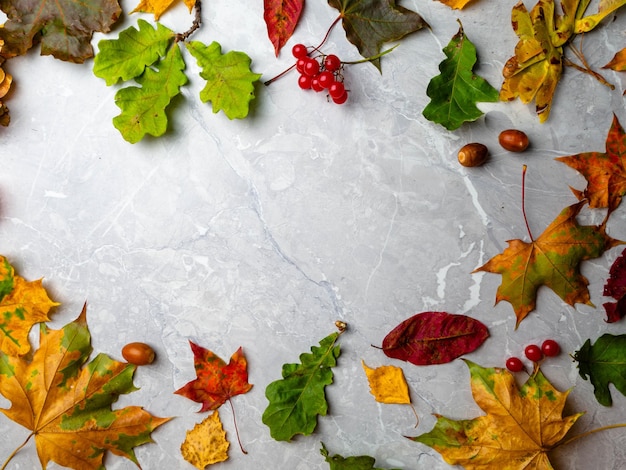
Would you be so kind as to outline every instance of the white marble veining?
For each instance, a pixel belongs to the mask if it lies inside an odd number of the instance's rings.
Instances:
[[[563,207],[576,201],[567,186],[584,187],[584,178],[553,158],[583,151],[602,150],[614,112],[626,126],[625,73],[602,71],[617,88],[613,91],[568,67],[559,85],[549,122],[539,125],[532,107],[519,102],[483,104],[486,116],[451,133],[420,114],[428,102],[426,87],[444,56],[441,50],[458,30],[458,18],[479,53],[476,72],[499,88],[502,68],[517,42],[509,23],[513,0],[476,0],[461,12],[431,0],[398,2],[420,13],[432,27],[406,38],[394,52],[382,58],[382,75],[370,64],[348,67],[345,78],[351,93],[347,105],[335,106],[320,95],[300,91],[293,73],[267,87],[258,86],[250,118],[232,122],[198,100],[203,84],[193,57],[185,53],[190,82],[171,106],[169,134],[132,145],[124,141],[110,121],[119,112],[112,99],[118,87],[108,87],[91,73],[91,64],[73,66],[33,52],[5,64],[16,81],[9,101],[12,124],[0,132],[0,250],[29,281],[43,276],[46,288],[62,305],[53,312],[54,329],[76,318],[86,300],[94,349],[119,358],[123,344],[143,340],[155,346],[159,360],[135,373],[138,391],[120,398],[118,405],[139,404],[155,415],[176,417],[153,433],[155,443],[136,449],[144,470],[191,468],[178,452],[186,431],[204,418],[197,404],[172,393],[195,376],[188,339],[208,348],[227,360],[240,345],[248,357],[251,392],[233,399],[246,456],[236,444],[230,407],[219,409],[231,444],[230,459],[212,468],[309,470],[329,468],[318,451],[322,440],[332,454],[374,456],[379,468],[450,469],[436,452],[402,437],[430,431],[436,412],[454,418],[472,418],[481,413],[471,398],[467,368],[461,360],[439,366],[419,367],[388,359],[375,347],[395,325],[419,311],[440,310],[471,315],[488,325],[492,337],[469,358],[485,366],[503,366],[508,355],[521,355],[526,343],[557,339],[565,352],[544,365],[546,375],[560,390],[573,387],[566,412],[588,411],[572,430],[578,432],[626,420],[626,398],[614,391],[612,409],[600,406],[569,356],[588,338],[624,332],[624,323],[604,323],[602,287],[619,248],[583,265],[595,307],[569,307],[547,288],[539,292],[537,309],[517,328],[510,304],[493,304],[500,276],[472,271],[505,248],[507,239],[527,237],[520,206],[522,164],[527,164],[526,208],[532,232],[539,235]],[[260,418],[266,406],[265,386],[280,377],[281,364],[292,361],[334,330],[335,319],[348,323],[334,383],[326,389],[331,413],[321,418],[314,435],[276,443]],[[300,26],[280,57],[275,57],[262,20],[262,3],[211,1],[203,6],[204,25],[193,39],[248,53],[264,81],[293,63],[288,50],[295,43],[317,44],[337,13],[324,2],[308,2]],[[626,433],[615,430],[583,439],[552,453],[556,469],[617,469],[626,466]],[[375,403],[360,365],[362,358],[372,367],[390,363],[403,367],[421,420],[418,429],[409,407]],[[626,44],[626,15],[621,15],[586,36],[583,45],[591,66],[598,69]],[[481,168],[463,169],[456,160],[456,150],[469,141],[481,141],[491,149],[490,161]],[[526,153],[514,156],[497,146],[498,132],[511,126],[527,131],[533,145]],[[23,440],[29,432],[0,415],[0,462]],[[323,49],[347,61],[359,58],[338,26]],[[170,29],[185,30],[192,19],[181,4],[160,19]],[[9,469],[30,469],[39,467],[33,441],[13,459]],[[626,240],[626,210],[622,207],[610,219],[609,234]],[[109,455],[107,469],[132,469],[132,462]],[[125,15],[113,35],[142,16]],[[124,12],[132,11],[134,2],[123,1]],[[581,216],[598,224],[597,213]]]

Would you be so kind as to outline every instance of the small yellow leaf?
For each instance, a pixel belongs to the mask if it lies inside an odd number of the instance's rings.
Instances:
[[[411,401],[407,384],[402,369],[395,366],[382,366],[374,369],[369,367],[362,360],[362,365],[368,379],[371,393],[378,402],[388,404],[411,404]]]
[[[227,460],[228,454],[229,444],[218,413],[217,409],[200,423],[195,425],[193,429],[187,432],[185,440],[181,446],[182,457],[200,470],[204,470],[209,465]]]
[[[137,6],[131,13],[140,12],[149,13],[153,13],[155,21],[158,21],[160,16],[176,2],[176,0],[140,0],[140,2]],[[185,4],[188,8],[190,12],[194,7],[196,0],[183,0]]]
[[[626,71],[626,47],[620,51],[616,53],[612,60],[602,68],[608,68],[612,69],[616,71]]]
[[[471,0],[438,0],[442,3],[454,9],[463,9]]]

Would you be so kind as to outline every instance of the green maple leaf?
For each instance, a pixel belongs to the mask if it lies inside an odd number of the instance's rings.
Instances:
[[[591,382],[594,388],[594,393],[598,402],[605,406],[612,406],[612,400],[609,386],[611,382],[619,392],[626,396],[626,335],[618,335],[604,334],[592,345],[589,338],[584,344],[574,355],[574,359],[578,362],[579,373],[582,378]]]
[[[118,39],[109,39],[98,41],[98,52],[95,57],[93,71],[95,76],[105,79],[107,86],[115,84],[120,80],[125,81],[138,77],[144,72],[146,67],[151,65],[164,56],[171,41],[175,36],[174,32],[159,23],[156,24],[156,30],[146,20],[138,19],[139,30],[131,26],[120,33]]]
[[[248,115],[250,102],[254,97],[254,83],[258,81],[261,75],[252,72],[250,68],[251,60],[249,56],[243,52],[231,51],[225,54],[221,54],[221,45],[213,41],[208,47],[197,41],[191,41],[185,46],[196,59],[198,64],[202,69],[200,76],[208,82],[200,93],[200,97],[203,102],[211,101],[213,113],[218,113],[221,109],[229,119],[242,119]]]
[[[0,9],[6,13],[8,19],[0,29],[0,40],[4,41],[0,55],[6,58],[24,54],[37,42],[41,42],[41,54],[50,55],[63,60],[80,63],[93,56],[93,50],[90,43],[94,32],[108,32],[112,24],[116,22],[121,12],[120,6],[117,0],[87,0],[83,1],[73,0],[0,0]]]
[[[516,327],[535,308],[537,291],[540,286],[544,285],[552,289],[564,301],[573,307],[577,303],[592,305],[587,287],[589,281],[580,273],[579,266],[582,261],[599,257],[607,250],[624,242],[611,238],[606,234],[604,224],[597,226],[581,226],[576,222],[576,217],[586,202],[582,201],[564,209],[537,239],[527,243],[518,239],[508,241],[509,246],[501,253],[476,270],[502,274],[502,282],[497,291],[496,303],[502,300],[510,302],[514,309],[517,319]]]
[[[187,78],[184,73],[185,65],[178,44],[173,44],[165,57],[156,64],[156,68],[150,67],[146,68],[143,74],[136,78],[137,83],[142,87],[133,86],[121,89],[115,94],[115,103],[123,112],[113,119],[113,124],[127,141],[135,144],[147,134],[157,137],[166,133],[168,121],[166,113],[166,109],[172,98],[180,93],[180,87],[187,83]]]
[[[265,392],[269,404],[262,416],[262,420],[270,429],[271,436],[277,441],[289,441],[297,434],[310,435],[317,426],[317,415],[326,415],[328,407],[325,394],[325,387],[333,382],[333,369],[340,354],[340,346],[335,344],[340,334],[335,332],[320,341],[320,346],[311,348],[312,353],[304,353],[300,355],[301,364],[284,364],[282,368],[282,379],[273,382],[268,385]]]
[[[136,366],[115,360],[101,353],[87,363],[91,350],[90,335],[86,322],[86,311],[84,307],[79,317],[59,330],[50,330],[44,324],[41,328],[39,347],[30,360],[0,353],[0,393],[12,403],[9,409],[0,409],[8,418],[30,430],[43,468],[51,461],[65,467],[89,470],[103,469],[103,459],[107,450],[124,457],[139,465],[133,449],[137,446],[151,442],[150,432],[170,419],[154,417],[139,406],[129,406],[112,411],[111,406],[121,394],[127,394],[136,390],[132,379]]]
[[[498,91],[482,78],[476,75],[472,71],[477,59],[475,47],[464,33],[461,24],[459,30],[443,50],[447,58],[439,64],[441,74],[431,79],[427,88],[427,95],[432,99],[422,113],[429,120],[441,124],[449,130],[458,129],[464,122],[477,120],[483,113],[476,106],[475,102],[494,102],[499,100]]]
[[[406,8],[396,5],[395,0],[328,0],[328,4],[339,11],[347,39],[356,46],[360,54],[367,59],[378,55],[381,51],[382,44],[399,40],[408,34],[412,33],[428,25],[420,15]],[[371,61],[380,70],[380,57]]]
[[[329,465],[330,470],[384,470],[380,468],[374,467],[375,459],[370,456],[352,456],[345,458],[338,454],[330,455],[323,442],[320,452],[325,458],[325,460]]]
[[[486,415],[464,420],[453,420],[437,414],[436,426],[429,432],[410,439],[428,446],[439,452],[448,464],[463,466],[466,470],[499,468],[512,470],[533,469],[552,469],[547,453],[559,444],[576,421],[583,413],[562,417],[569,391],[561,392],[554,388],[538,368],[519,389],[514,376],[504,368],[484,368],[465,359],[470,371],[470,382],[473,398]]]

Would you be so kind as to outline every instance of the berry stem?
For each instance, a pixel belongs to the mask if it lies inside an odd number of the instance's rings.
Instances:
[[[525,205],[525,182],[527,167],[524,163],[523,167],[522,176],[522,211],[523,217],[531,242],[535,242],[531,232],[527,218],[526,214]]]

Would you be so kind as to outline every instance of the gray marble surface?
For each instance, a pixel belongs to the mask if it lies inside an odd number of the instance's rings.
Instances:
[[[517,328],[510,303],[493,304],[500,275],[471,272],[504,249],[509,238],[528,239],[521,212],[521,167],[527,164],[526,207],[532,231],[539,234],[563,208],[576,200],[567,186],[584,188],[584,178],[553,158],[583,151],[602,150],[614,112],[625,125],[624,73],[603,71],[615,91],[568,67],[559,85],[550,121],[539,125],[532,106],[518,102],[481,104],[486,116],[451,133],[420,114],[428,102],[426,87],[444,56],[441,50],[458,30],[457,18],[480,53],[476,71],[499,89],[503,64],[512,54],[517,39],[509,24],[513,0],[477,0],[460,13],[432,0],[412,0],[399,3],[420,13],[432,27],[407,37],[382,63],[382,75],[370,64],[349,67],[345,73],[351,99],[340,107],[313,93],[300,91],[293,73],[267,87],[259,86],[249,119],[231,121],[198,100],[203,83],[194,60],[186,53],[189,82],[171,109],[168,135],[131,145],[123,140],[110,121],[118,112],[113,99],[116,90],[91,73],[91,64],[73,65],[31,52],[6,64],[16,81],[9,102],[12,124],[0,133],[0,250],[27,280],[43,277],[46,288],[62,305],[54,310],[52,327],[58,328],[77,317],[85,300],[94,349],[120,359],[123,344],[143,340],[156,348],[158,361],[135,372],[136,392],[120,398],[118,405],[139,404],[155,415],[176,417],[153,434],[155,443],[136,449],[144,470],[193,468],[179,455],[185,432],[203,419],[198,405],[172,392],[195,377],[189,339],[227,359],[241,345],[249,359],[250,393],[233,398],[246,456],[237,447],[230,407],[219,409],[231,443],[230,458],[213,469],[328,469],[318,451],[322,440],[333,454],[375,456],[378,468],[450,469],[437,452],[402,437],[430,431],[437,412],[457,420],[481,414],[470,394],[468,369],[460,359],[445,365],[420,367],[387,358],[375,347],[393,327],[416,312],[434,310],[471,315],[488,325],[492,337],[468,358],[484,366],[502,366],[509,355],[521,355],[525,345],[554,337],[564,352],[543,365],[546,376],[561,390],[573,388],[565,412],[588,411],[573,428],[574,433],[626,420],[626,398],[615,392],[613,408],[598,405],[589,382],[582,381],[569,354],[604,333],[624,333],[624,323],[604,323],[602,287],[619,248],[583,264],[582,273],[589,278],[592,306],[568,307],[549,289],[540,289],[537,309]],[[260,418],[267,404],[264,388],[279,377],[282,366],[335,330],[335,319],[348,324],[333,385],[327,387],[330,415],[320,418],[315,434],[284,443],[274,441]],[[337,13],[324,2],[308,2],[296,34],[280,57],[276,59],[262,19],[262,3],[213,1],[203,5],[204,26],[193,39],[220,42],[224,51],[241,50],[252,56],[252,68],[266,80],[293,63],[288,49],[295,43],[317,44]],[[626,432],[613,430],[578,441],[551,454],[557,469],[617,469],[626,466]],[[417,430],[409,407],[376,403],[370,394],[360,360],[372,367],[390,363],[403,367],[420,420]],[[583,48],[591,66],[598,69],[626,44],[626,17],[623,13],[584,37]],[[475,140],[490,147],[490,162],[479,168],[462,168],[455,159],[458,148]],[[516,156],[498,147],[497,133],[513,126],[529,133],[532,148]],[[25,439],[29,432],[0,415],[0,461]],[[337,27],[323,50],[347,60],[360,58]],[[33,441],[14,458],[8,469],[33,469],[39,466]],[[186,30],[191,18],[182,4],[160,18],[171,29]],[[609,235],[626,240],[626,211],[623,206],[610,218]],[[134,469],[130,461],[109,455],[107,469]],[[125,15],[111,37],[143,16]],[[580,220],[599,224],[601,214],[584,210]],[[124,12],[136,5],[124,0]]]

